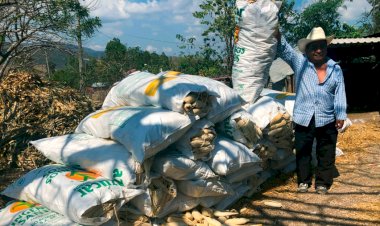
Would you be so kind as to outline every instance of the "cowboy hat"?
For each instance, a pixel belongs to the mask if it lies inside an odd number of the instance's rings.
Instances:
[[[309,43],[316,41],[322,40],[326,40],[328,45],[333,40],[333,36],[330,36],[326,37],[325,34],[324,30],[320,27],[316,27],[311,30],[311,31],[307,36],[306,38],[303,38],[298,41],[298,46],[299,50],[303,53],[305,53],[306,47]]]

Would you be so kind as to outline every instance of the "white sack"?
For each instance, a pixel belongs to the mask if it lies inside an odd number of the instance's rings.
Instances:
[[[210,153],[214,148],[214,140],[216,136],[216,133],[214,127],[214,123],[206,119],[203,119],[196,121],[190,129],[178,140],[173,144],[174,148],[176,149],[184,155],[189,158],[195,160],[202,160],[204,161],[209,159],[210,157]],[[193,148],[191,144],[192,139],[196,137],[200,137],[203,133],[204,128],[210,131],[214,135],[210,142],[210,138],[204,139],[205,146],[204,144],[204,148],[209,148],[210,151],[206,153],[200,153],[198,149]],[[209,142],[210,144],[206,143]]]
[[[211,159],[207,162],[213,171],[219,175],[227,175],[237,171],[243,167],[250,167],[254,170],[256,170],[255,167],[260,167],[261,160],[258,156],[245,146],[242,144],[224,137],[220,136],[216,138],[214,151],[212,153]]]
[[[175,181],[178,191],[179,191],[184,194],[191,197],[199,197],[216,196],[220,196],[232,194],[235,192],[233,190],[228,183],[221,181],[220,180],[216,178],[217,179],[201,179],[189,180]]]
[[[262,133],[260,128],[255,124],[251,114],[242,109],[235,112],[230,116],[223,121],[217,124],[216,128],[217,128],[218,132],[222,133],[228,137],[232,139],[245,145],[250,148],[254,148],[262,137]]]
[[[285,108],[288,113],[293,117],[293,112],[296,95],[295,93],[286,92],[282,92],[274,90],[264,88],[260,95],[263,96],[267,96],[272,98],[276,101],[282,104]]]
[[[75,167],[79,167],[88,171],[93,172],[109,179],[119,179],[124,186],[133,185],[139,185],[143,182],[144,178],[143,166],[132,158],[131,154],[124,146],[117,142],[112,140],[97,138],[87,134],[70,134],[66,135],[47,138],[29,142],[47,158],[54,162]]]
[[[244,196],[244,195],[250,188],[251,187],[243,183],[236,183],[233,188],[235,192],[233,193],[235,194],[229,195],[227,196],[215,205],[214,208],[218,210],[224,210],[231,206],[232,205],[237,201]]]
[[[166,178],[158,176],[153,176],[150,184],[142,195],[138,196],[131,200],[130,204],[135,207],[143,214],[149,217],[157,217],[161,215],[170,204],[174,200],[178,193],[177,188],[173,180]]]
[[[250,178],[248,178],[248,184],[250,188],[249,191],[247,191],[245,195],[246,197],[250,197],[255,193],[260,191],[260,185],[262,184],[274,175],[275,171],[273,170],[265,170],[258,173]]]
[[[188,79],[182,76],[180,72],[170,71],[163,74],[157,75],[146,72],[137,71],[129,75],[111,89],[103,102],[102,109],[111,107],[128,105],[133,106],[147,106],[151,105],[160,107],[184,114],[183,104],[186,96],[191,93],[199,93],[206,92],[207,88],[203,84],[195,83],[192,79]],[[208,92],[212,96],[217,94]]]
[[[344,123],[342,127],[343,128],[338,129],[339,134],[340,133],[344,133],[352,124],[352,121],[348,118],[347,117],[344,121]]]
[[[137,214],[141,214],[152,217],[157,218],[163,218],[170,214],[175,213],[182,213],[193,209],[198,206],[200,202],[204,198],[198,198],[190,197],[180,193],[177,193],[176,197],[168,202],[158,210],[160,211],[155,213],[154,215],[151,208],[151,204],[145,201],[150,200],[147,193],[144,193],[143,196],[136,197],[135,203],[139,208],[133,205],[129,204],[121,208],[128,208],[128,210],[131,210]],[[209,198],[214,198],[213,196]],[[145,206],[143,204],[144,202]]]
[[[236,171],[225,176],[226,180],[230,183],[235,183],[240,182],[254,175],[263,170],[261,166],[259,165],[253,167],[252,166],[248,166],[242,167]]]
[[[234,64],[232,70],[232,79],[233,87],[247,103],[252,103],[256,101],[269,78],[269,69],[276,55],[277,41],[275,37],[275,33],[278,27],[278,19],[277,15],[279,10],[278,6],[274,2],[266,0],[258,0],[252,3],[246,0],[236,0],[237,13],[237,26],[235,31]]]
[[[201,76],[184,74],[180,74],[178,79],[182,79],[187,81],[191,81],[194,84],[198,84],[206,87],[208,92],[211,96],[211,107],[209,112],[206,117],[208,119],[212,122],[216,123],[221,121],[228,117],[231,113],[239,109],[244,102],[237,92],[223,83],[210,78]],[[169,72],[163,72],[158,74],[159,76],[163,76]]]
[[[78,226],[80,225],[70,220],[66,217],[62,215],[52,211],[45,207],[38,204],[21,201],[13,201],[9,203],[5,208],[0,210],[0,225],[12,225],[35,226],[49,226],[53,225],[66,226]]]
[[[141,163],[167,147],[181,137],[190,127],[192,123],[189,117],[176,112],[154,107],[134,107],[127,106],[123,107],[118,107],[96,111],[83,119],[76,129],[76,133],[86,133],[101,138],[110,138],[119,142],[127,148],[132,154],[135,160]]]
[[[286,110],[283,105],[282,105],[276,101],[272,98],[271,97],[263,96],[254,103],[253,104],[249,104],[246,109],[248,113],[252,115],[254,122],[259,126],[261,130],[268,126],[272,119],[279,113],[284,113],[287,111]]]
[[[127,201],[142,193],[142,190],[134,189],[128,189],[120,184],[122,183],[118,179],[109,180],[90,172],[80,171],[67,167],[59,165],[48,165],[29,172],[6,188],[1,194],[16,199],[35,203],[39,203],[53,211],[61,214],[78,223],[86,225],[99,225],[104,223],[112,217],[115,209],[117,209]]]
[[[152,170],[163,176],[176,180],[181,180],[204,179],[213,178],[218,177],[210,168],[205,162],[198,160],[193,160],[188,158],[182,153],[175,150],[170,150],[168,149],[163,151],[155,156],[153,161]]]

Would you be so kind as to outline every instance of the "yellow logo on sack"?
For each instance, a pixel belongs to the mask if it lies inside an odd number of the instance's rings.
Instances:
[[[104,110],[102,110],[95,114],[90,117],[92,118],[98,118],[102,116],[104,114],[111,111],[122,107],[123,106],[114,106],[116,107],[111,107]]]
[[[14,213],[27,209],[31,208],[35,206],[40,206],[40,204],[32,203],[22,201],[18,201],[13,203],[12,203],[10,208],[10,212],[13,213]]]
[[[277,95],[276,96],[275,98],[278,99],[283,99],[289,96],[293,96],[296,94],[290,93],[285,92]]]
[[[99,177],[100,175],[94,173],[81,171],[73,171],[66,173],[66,175],[65,176],[70,179],[78,181],[82,181],[93,180]]]
[[[234,36],[234,43],[236,44],[239,40],[240,27],[238,26],[235,27]]]
[[[164,83],[177,78],[176,76],[180,75],[182,73],[175,71],[170,71],[149,83],[145,90],[145,95],[150,96],[154,96],[161,85],[164,84]],[[169,76],[174,76],[172,77],[167,77]]]

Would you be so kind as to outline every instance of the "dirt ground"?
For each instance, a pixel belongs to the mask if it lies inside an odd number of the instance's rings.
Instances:
[[[253,223],[267,225],[371,225],[380,225],[380,120],[379,111],[374,113],[358,114],[350,114],[349,117],[354,124],[344,133],[339,135],[338,142],[338,146],[344,153],[344,155],[337,157],[337,167],[340,173],[340,177],[336,178],[332,187],[326,195],[320,195],[316,193],[313,188],[307,193],[296,193],[296,177],[293,175],[285,175],[280,178],[274,178],[263,185],[263,191],[250,198],[245,198],[239,201],[234,207],[239,210],[244,217],[250,218]],[[281,203],[283,207],[279,208],[270,207],[264,204],[265,200],[269,200]]]
[[[240,200],[232,207],[240,212],[240,216],[250,218],[250,225],[355,225],[380,225],[380,117],[379,112],[357,114],[348,114],[354,124],[344,133],[339,135],[338,142],[338,147],[343,151],[344,155],[337,157],[337,167],[341,175],[335,179],[333,186],[326,195],[320,195],[315,193],[314,189],[310,189],[308,193],[301,194],[296,192],[296,179],[294,174],[284,175],[269,180],[263,184],[260,192],[249,198],[244,198]],[[0,172],[0,190],[2,190],[13,181],[20,177],[24,173],[19,168]],[[268,200],[280,203],[282,207],[273,207],[263,204]],[[5,197],[0,197],[0,208],[4,206],[7,201]]]

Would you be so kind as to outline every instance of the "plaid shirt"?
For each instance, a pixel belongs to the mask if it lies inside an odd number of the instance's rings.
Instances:
[[[291,66],[295,75],[295,85],[296,95],[295,106],[293,112],[293,121],[298,124],[304,126],[308,126],[313,116],[315,117],[315,127],[321,127],[335,121],[336,119],[343,120],[347,118],[346,110],[347,106],[346,101],[346,97],[343,74],[339,65],[331,59],[328,59],[327,66],[327,73],[324,81],[320,84],[319,82],[316,70],[314,64],[309,61],[306,56],[294,50],[287,42],[282,36],[278,47],[278,55]]]

